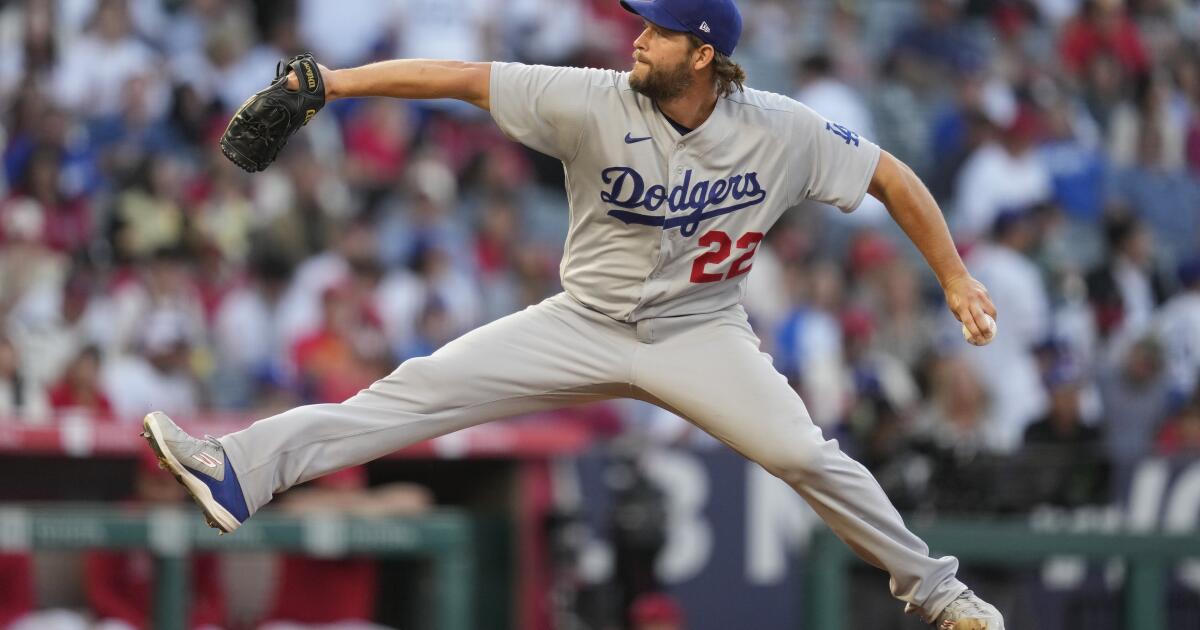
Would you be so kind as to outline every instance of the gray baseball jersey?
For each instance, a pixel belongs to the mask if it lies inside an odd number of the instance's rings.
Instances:
[[[700,127],[682,136],[648,98],[631,89],[626,72],[493,62],[490,88],[492,116],[506,136],[564,162],[570,208],[569,230],[560,269],[564,289],[581,303],[622,321],[711,312],[739,303],[758,242],[786,210],[807,199],[828,203],[850,212],[862,201],[880,155],[879,147],[789,98],[752,89],[720,99],[711,115]]]
[[[300,406],[220,439],[253,514],[278,492],[320,475],[376,458],[413,443],[504,417],[617,397],[639,398],[680,415],[790,484],[861,558],[890,572],[892,593],[929,621],[966,587],[955,578],[955,558],[930,559],[926,545],[908,530],[875,479],[814,425],[801,399],[763,353],[739,301],[742,284],[764,233],[785,210],[807,197],[851,210],[862,200],[880,154],[877,147],[787,98],[753,90],[720,100],[703,126],[681,136],[649,100],[631,91],[625,73],[496,63],[491,75],[491,111],[508,136],[564,161],[570,205],[570,227],[561,269],[566,292],[474,330],[428,356],[406,361],[392,373],[343,403]]]

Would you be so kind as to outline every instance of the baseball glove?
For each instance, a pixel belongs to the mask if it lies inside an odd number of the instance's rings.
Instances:
[[[325,85],[318,65],[311,54],[303,53],[286,62],[281,60],[277,66],[276,77],[271,85],[248,98],[233,116],[219,142],[221,150],[231,161],[248,172],[262,171],[273,162],[290,137],[325,105]],[[292,91],[286,87],[289,71],[295,71],[300,88]]]

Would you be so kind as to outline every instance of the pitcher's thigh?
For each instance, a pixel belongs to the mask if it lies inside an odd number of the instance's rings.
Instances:
[[[614,329],[603,325],[554,298],[476,329],[451,342],[430,356],[407,360],[391,373],[347,401],[349,405],[383,406],[421,414],[532,397],[564,395],[570,397],[571,393],[592,391],[603,385],[624,380],[631,349],[630,342],[619,338]]]
[[[759,351],[756,338],[732,332],[724,335],[708,336],[702,340],[685,337],[650,347],[639,358],[636,384],[649,395],[647,399],[674,411],[774,474],[786,478],[802,477],[819,468],[828,448],[819,428],[814,425],[800,397],[781,374],[776,371],[767,355]]]

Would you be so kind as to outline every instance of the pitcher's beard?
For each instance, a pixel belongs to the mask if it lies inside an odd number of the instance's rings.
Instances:
[[[691,86],[694,79],[686,59],[671,68],[661,69],[647,64],[649,71],[641,76],[632,72],[629,77],[629,83],[631,88],[657,102],[671,100],[681,95]]]

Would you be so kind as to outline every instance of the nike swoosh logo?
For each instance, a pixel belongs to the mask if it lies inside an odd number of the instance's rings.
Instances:
[[[631,133],[627,133],[624,140],[626,144],[632,144],[640,142],[653,138],[649,136],[646,137],[634,138]]]

